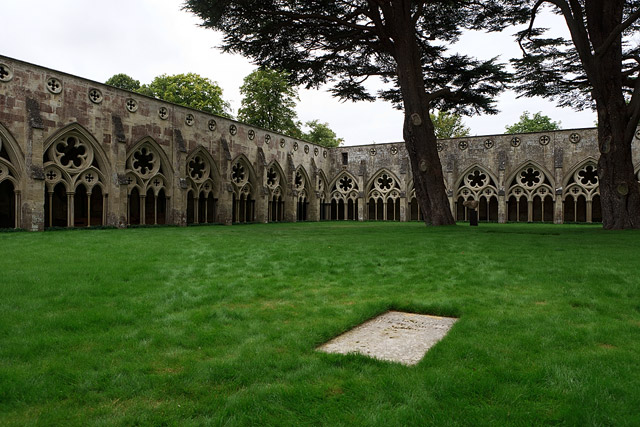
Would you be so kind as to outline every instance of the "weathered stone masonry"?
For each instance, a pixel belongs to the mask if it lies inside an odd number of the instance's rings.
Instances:
[[[418,220],[421,216],[415,198],[408,159],[403,142],[329,149],[279,134],[34,65],[0,56],[0,228],[19,227],[35,231],[54,226],[68,226],[213,223],[338,220]],[[577,129],[522,135],[499,135],[441,140],[439,146],[452,210],[459,221],[468,216],[463,200],[478,199],[480,221],[568,221],[589,222],[601,220],[596,167],[598,153],[595,129]]]

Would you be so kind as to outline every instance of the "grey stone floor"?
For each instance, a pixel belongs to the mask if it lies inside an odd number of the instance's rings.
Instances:
[[[410,365],[417,364],[424,356],[426,352],[446,335],[457,319],[451,318],[393,311],[389,311],[362,324],[318,347],[319,351],[338,354],[358,353],[378,359]]]

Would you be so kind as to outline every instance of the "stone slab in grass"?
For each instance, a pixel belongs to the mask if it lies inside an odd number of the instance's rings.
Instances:
[[[418,363],[429,349],[444,337],[457,319],[452,318],[393,311],[389,311],[362,324],[322,345],[317,349],[323,352],[344,354],[357,353],[383,360],[401,363],[407,365],[413,365]]]

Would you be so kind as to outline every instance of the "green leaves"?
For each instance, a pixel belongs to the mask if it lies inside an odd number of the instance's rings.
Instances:
[[[239,91],[243,96],[237,119],[249,124],[296,137],[301,137],[300,124],[297,120],[297,114],[295,110],[296,104],[299,99],[297,90],[290,82],[288,73],[261,67],[245,77],[244,82]]]
[[[524,111],[518,122],[510,126],[505,127],[508,134],[548,131],[560,129],[561,122],[555,122],[549,117],[539,112],[535,113],[531,118],[528,111]]]
[[[148,85],[143,85],[139,91],[140,93],[191,108],[227,117],[231,117],[230,110],[230,104],[222,98],[223,91],[217,84],[209,79],[194,73],[189,73],[185,74],[168,75],[164,74],[157,77]]]
[[[438,139],[442,139],[455,138],[467,136],[470,134],[470,129],[462,123],[462,119],[459,115],[438,110],[436,114],[430,113],[430,117],[435,129],[435,134]]]

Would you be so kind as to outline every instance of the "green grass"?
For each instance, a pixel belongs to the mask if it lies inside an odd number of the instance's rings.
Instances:
[[[600,227],[511,224],[430,228],[417,223],[343,223],[327,223],[16,233],[0,234],[0,425],[297,425],[522,425],[545,424],[592,425],[640,425],[640,233],[603,231]],[[355,355],[345,356],[316,353],[315,346],[389,308],[460,317],[448,336],[434,347],[417,366],[408,367]]]

